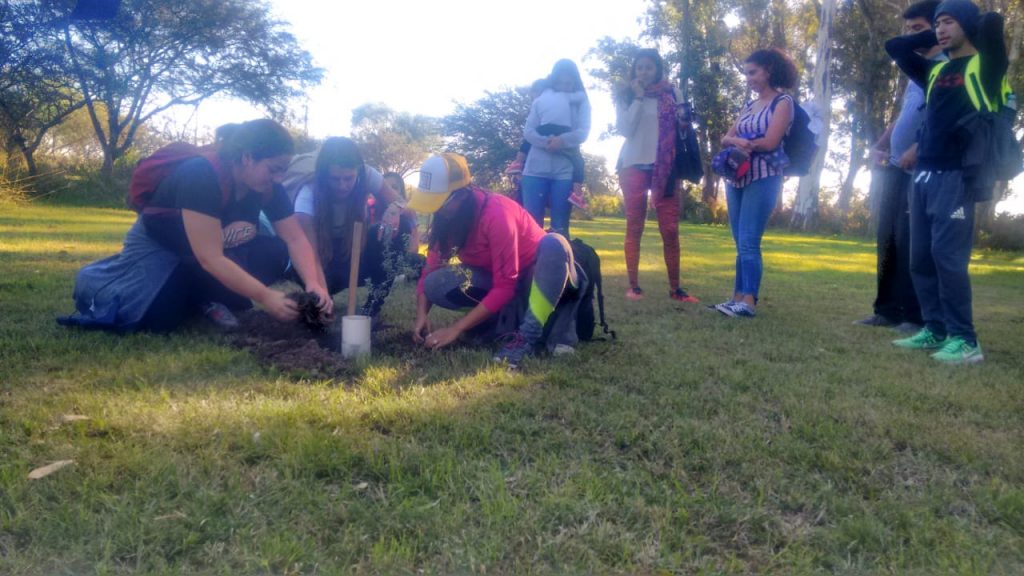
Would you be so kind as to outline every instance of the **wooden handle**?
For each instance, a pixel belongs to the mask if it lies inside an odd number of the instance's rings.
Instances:
[[[353,236],[350,260],[350,268],[348,294],[348,300],[347,315],[351,316],[355,314],[358,285],[358,278],[360,266],[361,246],[363,234],[363,223],[359,221],[355,221],[353,228]]]

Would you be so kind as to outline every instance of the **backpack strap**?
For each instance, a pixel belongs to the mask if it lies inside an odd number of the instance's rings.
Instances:
[[[610,329],[605,317],[605,312],[603,291],[601,279],[599,278],[595,280],[596,295],[597,297],[599,316],[599,323],[602,328],[604,334],[608,334],[612,339],[616,339],[616,335],[615,331]]]

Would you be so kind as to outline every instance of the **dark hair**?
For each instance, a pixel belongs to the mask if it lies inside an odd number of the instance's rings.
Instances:
[[[428,235],[428,245],[430,249],[437,249],[443,260],[448,260],[464,246],[477,218],[477,201],[471,185],[452,191],[448,201],[460,203],[453,215],[447,216],[440,210],[433,215],[430,229]]]
[[[770,48],[754,51],[744,62],[756,65],[762,68],[768,73],[770,87],[781,90],[791,90],[797,87],[799,75],[795,65],[788,55],[776,48]]]
[[[538,95],[548,88],[550,83],[547,77],[535,80],[531,85],[529,89],[529,93]]]
[[[331,235],[335,227],[334,216],[335,197],[330,187],[330,168],[335,167],[347,168],[357,170],[357,180],[352,191],[345,200],[347,206],[343,228],[348,229],[353,222],[363,220],[368,192],[364,187],[365,175],[365,166],[360,150],[353,140],[343,137],[331,137],[324,141],[316,158],[313,185],[313,195],[319,256],[323,265],[333,260]],[[351,242],[351,237],[342,241],[346,243]]]
[[[642,59],[648,59],[652,61],[655,66],[656,74],[654,82],[656,83],[661,82],[664,78],[664,62],[657,50],[652,48],[645,48],[637,51],[634,56],[630,68],[628,83],[616,90],[615,101],[628,106],[636,98],[631,85],[632,81],[636,79],[636,69],[638,62]]]
[[[560,59],[554,65],[550,74],[547,78],[547,87],[553,87],[558,76],[562,74],[568,74],[572,77],[573,85],[573,91],[585,91],[581,76],[577,66],[572,60],[566,59]]]
[[[294,155],[295,147],[292,137],[284,127],[272,119],[258,119],[236,124],[222,125],[215,130],[215,144],[222,159],[231,163],[238,163],[247,153],[255,161],[282,155]]]
[[[383,174],[383,178],[386,180],[389,178],[394,178],[398,180],[401,184],[400,188],[396,190],[402,198],[406,198],[406,194],[404,178],[400,173],[391,171]]]
[[[927,20],[930,24],[934,21],[936,10],[940,3],[939,0],[924,0],[913,4],[906,9],[902,14],[902,19],[909,20],[920,18]]]

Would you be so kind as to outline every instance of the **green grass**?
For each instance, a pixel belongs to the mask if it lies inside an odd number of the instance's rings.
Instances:
[[[579,235],[595,244],[604,260],[608,315],[620,339],[583,346],[575,356],[531,361],[516,375],[488,365],[489,351],[468,349],[372,358],[347,381],[310,381],[270,370],[195,328],[171,336],[106,334],[62,329],[52,319],[71,310],[73,274],[82,264],[116,251],[132,215],[118,210],[33,206],[0,212],[0,574],[451,574],[1019,574],[1024,572],[1024,257],[980,252],[972,262],[976,321],[987,358],[983,365],[953,369],[890,347],[893,333],[850,325],[869,312],[874,290],[873,244],[860,240],[770,233],[765,241],[766,271],[758,319],[744,322],[669,300],[655,225],[648,226],[640,274],[648,299],[626,303],[620,219],[575,224]],[[683,226],[684,286],[710,304],[727,296],[731,284],[733,253],[728,229]],[[394,294],[385,311],[387,322],[409,324],[413,315],[412,290],[407,285]],[[29,470],[62,458],[76,463],[40,481],[27,480]],[[86,414],[90,420],[62,423],[65,414]]]

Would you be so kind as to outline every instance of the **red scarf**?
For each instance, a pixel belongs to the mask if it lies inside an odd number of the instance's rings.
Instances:
[[[669,82],[663,80],[648,87],[645,91],[645,97],[653,97],[658,98],[658,141],[651,186],[652,193],[659,193],[670,197],[674,192],[674,179],[672,173],[676,149],[676,102],[673,87]]]

